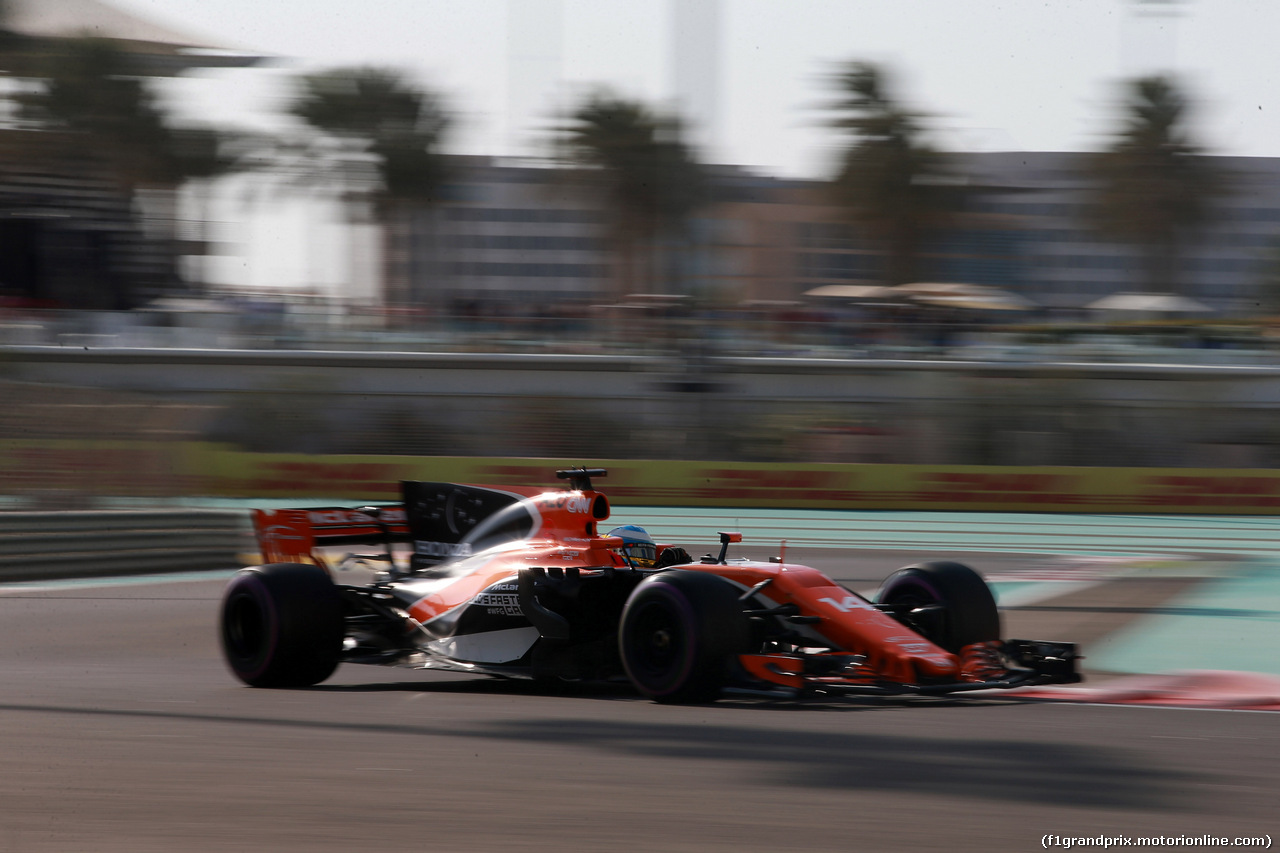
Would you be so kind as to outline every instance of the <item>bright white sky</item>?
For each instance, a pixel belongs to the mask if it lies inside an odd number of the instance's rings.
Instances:
[[[1275,0],[1036,0],[722,0],[720,119],[713,159],[762,167],[773,173],[813,175],[824,173],[833,136],[822,126],[826,76],[842,62],[857,59],[882,63],[897,76],[899,97],[918,110],[932,114],[945,146],[960,150],[1076,150],[1097,148],[1113,117],[1117,81],[1158,68],[1175,71],[1197,99],[1199,139],[1217,153],[1280,156],[1280,54],[1273,42],[1280,29],[1280,3]],[[121,8],[193,35],[297,61],[276,70],[222,72],[193,97],[216,117],[243,120],[268,113],[283,92],[281,77],[296,70],[363,62],[403,68],[446,95],[460,115],[454,148],[471,153],[509,154],[520,137],[509,126],[507,4],[542,0],[106,0]],[[656,104],[670,98],[668,3],[680,0],[563,0],[561,65],[564,95],[601,82]],[[1138,16],[1138,9],[1175,9],[1176,15]],[[513,117],[527,130],[530,116]]]
[[[851,59],[881,63],[895,76],[897,96],[915,110],[931,115],[938,143],[948,150],[1090,150],[1100,148],[1115,121],[1119,81],[1153,71],[1174,72],[1195,100],[1195,138],[1213,153],[1280,157],[1280,16],[1278,0],[774,0],[721,0],[720,115],[708,159],[750,166],[771,174],[816,177],[828,174],[836,136],[823,125],[831,72]],[[192,36],[289,60],[275,68],[206,72],[178,86],[185,107],[207,119],[244,124],[270,123],[292,73],[339,65],[372,64],[401,68],[445,96],[458,120],[451,150],[476,154],[534,153],[536,122],[545,120],[546,107],[509,109],[508,3],[555,5],[552,0],[105,0],[113,5]],[[561,0],[559,103],[599,83],[658,105],[672,99],[669,46],[669,0]],[[315,280],[318,270],[273,270],[268,263],[250,278]]]

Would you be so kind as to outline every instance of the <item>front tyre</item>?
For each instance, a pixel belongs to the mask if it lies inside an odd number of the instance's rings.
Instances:
[[[665,703],[692,703],[714,701],[724,684],[736,655],[749,651],[750,632],[736,586],[717,576],[700,571],[674,570],[654,574],[637,585],[624,605],[619,632],[619,649],[625,671],[636,688],[648,698]]]
[[[1000,618],[994,598],[984,579],[972,568],[956,562],[938,561],[902,568],[888,577],[877,594],[876,603],[892,606],[895,617],[937,646],[955,654],[969,644],[1000,639]]]
[[[341,593],[323,569],[306,564],[275,564],[245,569],[233,576],[224,594],[220,617],[220,636],[224,656],[235,677],[253,687],[298,687],[314,685],[326,679],[336,669],[344,638],[344,617]]]

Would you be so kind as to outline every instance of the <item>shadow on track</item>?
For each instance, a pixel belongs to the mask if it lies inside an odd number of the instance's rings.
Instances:
[[[449,675],[440,671],[441,679],[426,681],[327,683],[303,689],[322,693],[378,693],[393,692],[528,696],[605,701],[649,702],[626,681],[535,681],[528,679],[462,675],[448,680]],[[986,694],[871,696],[821,694],[792,697],[755,690],[736,690],[730,687],[714,705],[718,709],[768,709],[800,711],[851,712],[898,707],[933,708],[1041,704],[1049,700],[990,691]]]
[[[658,721],[535,716],[446,724],[354,722],[147,710],[1,705],[0,714],[28,713],[99,719],[152,719],[208,725],[311,730],[323,736],[391,735],[403,750],[416,739],[470,739],[554,746],[568,751],[587,750],[623,764],[636,758],[669,760],[674,768],[693,762],[712,762],[740,768],[729,771],[739,778],[757,778],[764,784],[814,788],[960,796],[999,803],[1167,811],[1192,809],[1217,779],[1183,772],[1159,754],[1133,747],[1057,742],[1047,739],[1012,741],[977,730],[963,737],[933,736],[928,718],[919,718],[919,734],[875,734],[787,729],[774,726],[729,725],[729,716],[715,720],[721,706],[693,709],[659,708],[671,718]]]

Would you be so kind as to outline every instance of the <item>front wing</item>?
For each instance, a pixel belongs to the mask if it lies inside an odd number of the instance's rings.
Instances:
[[[962,665],[959,680],[901,683],[887,680],[868,667],[865,656],[824,650],[804,651],[782,654],[749,654],[739,656],[739,663],[749,675],[770,685],[804,693],[819,692],[848,695],[938,695],[993,689],[1009,689],[1036,685],[1077,683],[1082,680],[1077,663],[1082,658],[1073,642],[1011,640],[975,644],[962,650]]]

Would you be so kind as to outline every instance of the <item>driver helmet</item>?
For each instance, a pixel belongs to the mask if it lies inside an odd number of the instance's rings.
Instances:
[[[636,525],[625,525],[609,531],[608,536],[622,538],[625,542],[618,550],[628,564],[638,567],[653,567],[656,562],[656,545],[652,537],[643,528]]]

